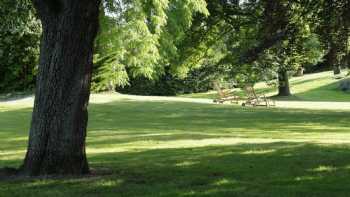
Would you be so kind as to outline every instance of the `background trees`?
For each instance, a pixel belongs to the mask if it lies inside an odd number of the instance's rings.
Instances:
[[[200,40],[203,44],[198,44],[200,52],[204,48],[209,49],[213,47],[221,48],[221,58],[215,63],[218,72],[226,73],[226,77],[233,79],[238,83],[254,83],[258,81],[275,79],[278,74],[279,95],[284,96],[290,95],[288,84],[288,72],[297,70],[303,66],[307,66],[317,63],[322,55],[323,51],[319,43],[318,36],[314,34],[311,25],[316,19],[317,12],[313,12],[319,5],[312,1],[302,1],[298,2],[286,1],[237,1],[227,0],[225,1],[214,1],[208,2],[208,8],[211,15],[200,26],[194,27],[195,31],[191,32],[192,37],[200,37],[193,40]]]
[[[35,17],[31,1],[27,0],[18,0],[14,1],[8,0],[2,0],[0,4],[1,9],[0,14],[1,21],[0,26],[0,92],[8,91],[21,90],[21,91],[33,88],[36,74],[36,67],[38,60],[39,48],[38,48],[41,29],[39,21]]]
[[[193,16],[197,14],[208,15],[205,0],[187,0],[183,1],[177,0],[173,1],[163,0],[144,1],[140,0],[132,1],[105,1],[101,9],[103,11],[100,18],[102,26],[96,42],[96,67],[93,82],[93,89],[97,91],[106,90],[113,90],[117,87],[123,87],[129,84],[129,78],[137,80],[140,76],[146,79],[157,79],[161,75],[166,73],[166,70],[176,75],[177,74],[186,73],[187,67],[176,67],[180,51],[178,49],[185,37],[185,31],[191,26]]]
[[[92,90],[97,92],[106,90],[142,94],[160,94],[153,91],[161,87],[167,95],[174,95],[178,93],[208,90],[209,79],[219,79],[243,83],[248,80],[252,83],[263,80],[275,80],[280,88],[280,95],[289,95],[286,78],[298,71],[312,72],[332,68],[337,74],[340,67],[345,67],[349,61],[349,3],[344,0],[261,1],[252,1],[225,0],[221,1],[189,0],[184,1],[176,0],[104,0],[100,7],[100,29],[95,44]],[[39,25],[27,0],[18,0],[16,5],[3,2],[6,12],[1,12],[8,20],[5,24],[14,23],[19,34],[7,33],[12,39],[2,39],[1,43],[10,58],[3,61],[0,91],[12,90],[14,85],[19,89],[27,89],[33,85],[36,72]],[[19,18],[10,18],[11,12],[27,7]],[[203,88],[195,87],[198,80],[194,75],[202,76]],[[134,90],[146,88],[148,92]],[[23,32],[22,29],[31,29]]]
[[[325,0],[321,2],[322,8],[320,9],[319,16],[319,25],[318,30],[323,42],[323,45],[327,52],[324,58],[323,66],[327,68],[327,65],[334,70],[334,74],[340,74],[340,70],[341,66],[346,66],[347,56],[349,49],[348,50],[349,36],[349,20],[348,16],[349,10],[349,2],[345,0]]]

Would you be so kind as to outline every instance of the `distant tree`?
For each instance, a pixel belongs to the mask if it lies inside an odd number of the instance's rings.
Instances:
[[[346,64],[347,56],[349,49],[348,50],[349,34],[349,11],[350,13],[349,4],[350,4],[348,0],[320,0],[322,6],[319,13],[319,21],[318,31],[321,36],[324,46],[327,51],[326,55],[324,57],[324,61],[323,65],[327,67],[328,66],[333,69],[334,74],[340,74],[342,64]]]
[[[226,0],[222,1],[208,1],[208,8],[210,15],[207,19],[199,18],[196,26],[191,28],[189,37],[193,46],[196,50],[190,48],[185,55],[187,60],[195,60],[199,55],[201,59],[205,59],[206,53],[202,52],[214,47],[224,48],[218,56],[221,57],[216,63],[217,72],[225,72],[230,77],[241,83],[254,83],[258,81],[271,79],[275,78],[274,72],[279,75],[279,91],[281,95],[290,95],[288,79],[288,71],[293,70],[305,64],[314,63],[316,57],[319,61],[320,51],[322,54],[322,49],[317,44],[318,38],[313,40],[315,45],[303,45],[302,43],[307,40],[307,44],[311,44],[311,34],[310,25],[316,17],[316,13],[312,10],[318,10],[319,4],[312,0],[294,1],[270,1],[266,0],[260,1],[247,1]],[[269,64],[265,57],[264,63],[261,59],[268,53],[268,59],[274,63]],[[189,61],[182,61],[187,64]],[[311,58],[308,62],[305,60]],[[227,71],[227,67],[231,68]]]

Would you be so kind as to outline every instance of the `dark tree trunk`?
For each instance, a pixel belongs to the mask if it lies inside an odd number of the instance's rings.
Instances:
[[[93,44],[98,28],[98,13],[100,0],[32,0],[35,6],[42,23],[43,32],[41,43],[41,49],[34,108],[32,118],[28,147],[25,159],[20,171],[21,173],[33,176],[37,175],[60,174],[81,174],[88,173],[89,169],[85,151],[85,142],[88,117],[87,109],[90,91],[90,85],[92,64],[93,48]]]
[[[289,84],[289,79],[287,70],[283,69],[280,69],[278,73],[278,96],[290,96],[291,94]]]
[[[348,69],[349,75],[350,73],[350,52],[348,52],[348,53],[345,58],[346,58],[345,61],[346,66]]]
[[[341,73],[340,65],[339,64],[337,60],[337,46],[336,48],[335,44],[332,44],[327,56],[326,57],[326,64],[333,68],[333,71],[334,75],[337,75]]]
[[[334,75],[338,75],[341,74],[341,69],[339,65],[334,65],[333,67],[333,71]]]
[[[304,68],[303,67],[299,67],[297,70],[296,76],[300,77],[304,75]]]
[[[324,55],[323,60],[322,62],[318,64],[317,69],[317,71],[330,71],[328,70],[333,69],[331,65],[329,64],[331,64],[330,59],[331,61],[331,51],[330,49],[327,53],[327,54]]]

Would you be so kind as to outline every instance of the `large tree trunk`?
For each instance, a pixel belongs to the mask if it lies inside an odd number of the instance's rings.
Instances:
[[[93,44],[98,28],[98,13],[100,0],[33,0],[35,6],[42,23],[43,32],[41,43],[41,49],[34,108],[32,118],[28,148],[24,162],[20,170],[21,173],[28,175],[69,174],[81,174],[88,173],[89,169],[85,151],[85,146],[86,130],[88,118],[87,109],[90,91],[90,84],[92,64],[93,48]]]
[[[289,84],[289,79],[287,70],[283,69],[280,69],[278,73],[278,96],[290,96],[291,94]]]

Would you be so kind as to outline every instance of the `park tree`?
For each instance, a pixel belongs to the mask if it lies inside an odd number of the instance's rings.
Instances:
[[[323,51],[319,45],[318,39],[310,25],[315,23],[316,17],[320,8],[320,3],[312,0],[294,1],[248,1],[224,0],[226,1],[208,1],[208,8],[211,15],[206,19],[199,19],[199,25],[192,27],[188,38],[194,40],[193,46],[189,48],[189,52],[185,54],[189,60],[193,59],[200,54],[203,58],[207,55],[202,52],[214,47],[225,48],[221,51],[220,60],[215,63],[217,72],[223,72],[239,83],[254,83],[259,81],[275,79],[276,75],[278,76],[279,95],[290,95],[288,73],[293,71],[303,66],[316,63],[319,61]],[[230,71],[226,71],[229,66]]]
[[[325,0],[321,1],[321,7],[319,13],[319,24],[317,29],[322,39],[324,47],[327,52],[324,57],[324,61],[323,63],[324,67],[328,67],[332,68],[335,75],[340,74],[341,70],[341,66],[345,66],[348,58],[349,50],[348,44],[349,42],[349,11],[350,13],[349,5],[349,1],[345,0]]]
[[[261,56],[267,56],[264,58],[264,63],[276,68],[278,89],[278,96],[289,96],[292,94],[289,86],[289,76],[292,74],[304,69],[304,67],[317,64],[321,59],[323,52],[318,36],[312,32],[311,25],[312,21],[315,20],[315,14],[309,12],[305,9],[304,4],[292,4],[285,8],[279,7],[276,11],[277,15],[273,14],[274,17],[280,18],[284,18],[285,22],[291,31],[289,31],[284,39],[263,52]]]
[[[102,76],[107,78],[108,83],[103,85],[113,86],[127,83],[127,67],[135,75],[141,74],[150,77],[157,69],[161,70],[164,65],[169,65],[176,53],[177,43],[183,39],[184,31],[191,26],[193,13],[198,12],[206,14],[206,1],[190,0],[181,1],[155,0],[118,1],[108,0],[103,1],[97,0],[32,0],[42,24],[42,37],[35,100],[30,131],[28,148],[24,162],[20,169],[21,173],[31,175],[56,174],[84,174],[90,172],[85,151],[85,143],[88,114],[87,109],[93,70],[93,57],[95,48],[96,65],[101,66],[102,74],[114,74]],[[109,29],[98,32],[100,21],[102,26]],[[110,83],[116,77],[119,82]],[[95,43],[95,37],[99,36]],[[119,83],[121,79],[125,82]]]
[[[254,83],[261,79],[263,71],[255,63],[263,52],[285,39],[292,30],[288,25],[288,15],[286,14],[290,5],[287,1],[246,1],[227,0],[223,1],[208,1],[208,9],[211,15],[206,19],[198,18],[198,23],[193,23],[197,26],[192,27],[188,38],[192,44],[185,56],[185,63],[192,61],[196,62],[196,59],[204,59],[207,55],[206,51],[208,51],[214,47],[222,49],[215,64],[216,66],[216,73],[223,72],[231,78],[243,83]]]
[[[82,174],[90,172],[85,151],[85,144],[86,130],[88,118],[87,107],[89,98],[91,73],[92,69],[93,46],[94,40],[98,30],[99,19],[98,21],[100,0],[32,0],[42,24],[42,33],[38,74],[36,87],[35,100],[29,137],[29,142],[27,151],[24,162],[20,170],[22,174],[33,175],[58,174]]]

